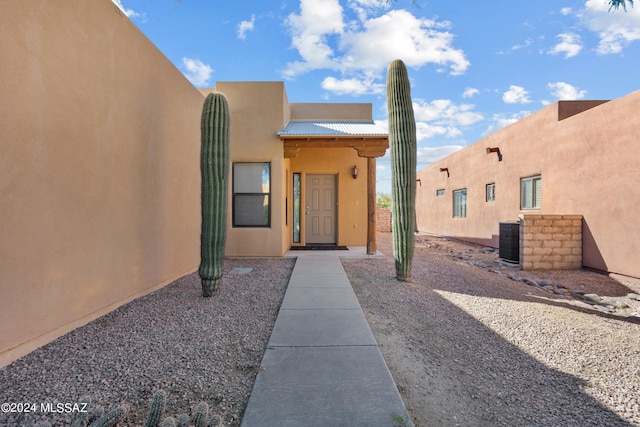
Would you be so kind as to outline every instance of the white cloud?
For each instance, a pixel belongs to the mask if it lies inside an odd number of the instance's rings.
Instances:
[[[452,144],[453,145],[445,145],[434,147],[417,146],[417,153],[416,151],[418,170],[419,170],[448,156],[465,147],[464,146]],[[376,165],[378,170],[385,174],[385,176],[389,174],[391,169],[390,158],[390,150],[388,150],[383,157],[377,159]],[[378,176],[378,180],[385,180],[384,176]]]
[[[333,77],[327,77],[322,81],[321,86],[323,89],[338,95],[353,95],[378,94],[385,92],[385,85],[381,83],[376,83],[371,79],[347,78],[349,79],[337,79]]]
[[[584,98],[586,94],[586,90],[581,90],[567,83],[563,82],[553,82],[555,83],[550,83],[546,86],[551,92],[553,96],[560,100],[576,100]]]
[[[462,132],[457,128],[450,126],[432,124],[422,121],[416,121],[416,134],[418,142],[438,136],[442,136],[448,138],[455,138],[461,136]]]
[[[183,67],[185,70],[184,74],[191,83],[195,86],[203,86],[207,85],[212,74],[213,70],[210,66],[197,59],[183,57],[182,61],[183,63]]]
[[[417,163],[422,165],[426,165],[431,164],[440,160],[446,157],[463,148],[463,145],[444,145],[446,146],[430,147],[417,147]]]
[[[374,90],[378,90],[378,85],[370,84],[374,80],[381,80],[388,64],[396,58],[401,58],[408,67],[419,68],[430,63],[440,66],[440,72],[448,69],[451,74],[463,74],[470,65],[462,50],[453,48],[454,35],[448,31],[451,23],[419,18],[404,10],[392,10],[381,16],[370,18],[369,14],[381,9],[379,0],[353,0],[348,3],[356,11],[357,19],[347,22],[344,11],[338,0],[300,0],[300,14],[290,14],[285,22],[291,34],[292,46],[300,56],[300,60],[288,64],[283,72],[284,78],[291,78],[310,71],[323,69],[339,71],[343,74],[345,82],[353,83],[353,77],[364,81]],[[329,80],[330,84],[338,80]]]
[[[482,133],[482,137],[489,135],[518,121],[531,114],[531,111],[519,111],[521,112],[510,114],[495,114],[491,119],[491,124],[486,131]]]
[[[565,7],[560,10],[560,13],[565,16],[570,15],[572,12],[572,8],[568,7]]]
[[[581,38],[578,34],[572,33],[564,33],[556,36],[557,39],[558,37],[561,41],[549,51],[549,54],[555,55],[558,54],[564,54],[565,58],[569,58],[578,55],[582,48]]]
[[[515,104],[517,103],[522,104],[529,103],[532,101],[528,97],[528,93],[522,86],[510,85],[509,90],[504,93],[502,98],[505,103],[510,104]]]
[[[461,128],[472,125],[484,119],[482,114],[472,111],[474,106],[470,104],[455,105],[451,100],[436,100],[429,102],[419,99],[413,99],[414,114],[416,122],[417,143],[438,136],[450,139],[462,137],[463,133]],[[388,121],[384,120],[375,123],[388,130]]]
[[[286,20],[286,25],[288,25],[292,36],[292,45],[303,59],[289,64],[283,75],[291,77],[316,69],[328,68],[332,69],[336,68],[336,63],[333,57],[334,53],[327,40],[328,36],[342,33],[344,29],[343,16],[343,10],[337,0],[300,0],[300,14],[290,14]]]
[[[383,9],[387,9],[391,7],[391,2],[379,0],[348,0],[348,4],[351,9],[355,11],[361,21],[366,20],[371,13],[379,11]]]
[[[246,33],[254,30],[255,18],[256,20],[255,15],[251,15],[251,19],[248,21],[242,21],[238,26],[238,38],[242,40],[246,39]]]
[[[584,25],[591,31],[597,33],[600,40],[597,49],[598,54],[614,54],[621,53],[624,48],[630,43],[640,39],[640,8],[627,8],[627,11],[610,12],[608,2],[601,0],[588,0],[585,4],[585,8],[578,13],[578,16]]]
[[[453,126],[469,126],[483,119],[482,114],[472,111],[475,105],[469,104],[464,104],[456,105],[450,100],[446,100],[442,99],[429,102],[416,98],[413,102],[414,113],[417,121],[424,121]]]
[[[480,93],[478,89],[474,88],[466,88],[463,94],[463,98],[470,98]]]
[[[140,20],[144,20],[146,18],[146,14],[137,12],[132,9],[126,9],[123,4],[121,0],[112,0],[115,5],[129,18],[135,18]]]
[[[510,53],[510,52],[519,50],[525,48],[529,46],[534,42],[531,38],[527,38],[523,43],[517,44],[513,46],[508,50],[510,51],[499,51],[498,54],[502,55]]]
[[[348,69],[358,69],[377,70],[384,69],[394,59],[401,58],[407,66],[417,68],[430,63],[450,68],[450,73],[455,75],[464,73],[470,64],[466,58],[463,51],[452,47],[454,36],[446,30],[450,28],[450,23],[418,18],[404,10],[393,10],[380,17],[364,21],[361,30],[347,32],[341,37],[340,46],[346,55],[342,58],[342,66]]]

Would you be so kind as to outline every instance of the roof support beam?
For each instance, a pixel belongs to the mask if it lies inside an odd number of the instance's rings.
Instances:
[[[371,138],[282,138],[285,158],[292,158],[297,156],[301,148],[352,148],[358,151],[360,157],[372,158],[384,156],[389,145],[387,136]]]

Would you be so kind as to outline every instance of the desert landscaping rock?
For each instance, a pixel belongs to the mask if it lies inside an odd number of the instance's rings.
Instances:
[[[225,426],[239,426],[256,375],[294,264],[292,259],[267,260],[263,259],[227,259],[220,291],[211,298],[202,298],[199,274],[190,274],[159,290],[125,305],[85,326],[77,329],[0,370],[0,402],[76,402],[83,395],[90,394],[93,404],[109,410],[124,400],[131,405],[131,410],[120,426],[142,426],[149,409],[149,403],[155,391],[161,388],[167,392],[167,417],[189,412],[200,401],[207,401],[211,412],[222,416]],[[68,425],[72,414],[58,413],[0,413],[0,427],[32,427],[41,419],[49,420],[55,427]]]
[[[494,262],[489,270],[469,261],[483,261],[491,264],[497,253],[463,249],[468,245],[431,236],[417,235],[412,283],[396,281],[389,234],[381,233],[378,237],[378,249],[387,255],[387,260],[343,260],[343,264],[383,354],[417,426],[640,426],[640,319],[597,303],[586,304],[580,294],[595,294],[607,299],[621,300],[631,304],[627,312],[638,312],[640,303],[626,297],[630,289],[604,275],[586,271],[543,271],[495,274],[513,269]],[[567,290],[569,297],[508,276],[527,278],[558,291]],[[460,253],[471,254],[471,259],[461,260],[454,255]]]
[[[593,294],[585,294],[583,295],[585,299],[585,300],[597,303],[601,302],[602,300],[599,295]]]
[[[640,300],[628,296],[635,292],[604,275],[583,271],[522,271],[512,264],[498,262],[497,251],[429,236],[417,235],[412,283],[396,281],[389,233],[378,233],[378,248],[387,259],[343,260],[343,264],[384,357],[416,426],[622,426],[640,426]],[[126,305],[0,369],[0,402],[66,402],[89,393],[94,403],[111,409],[123,400],[131,404],[131,412],[120,426],[141,426],[154,391],[160,387],[167,391],[167,415],[187,414],[200,399],[208,403],[212,411],[221,415],[227,427],[239,425],[294,263],[288,259],[227,259],[220,294],[210,299],[202,299],[197,274],[188,275],[162,289]],[[68,414],[32,414],[0,413],[0,425],[14,427],[31,426],[44,417],[57,426],[70,421]],[[623,301],[630,308],[620,309],[584,300],[583,294],[594,294],[608,302]],[[569,296],[554,293],[561,290],[568,290]],[[525,284],[524,277],[538,284]]]

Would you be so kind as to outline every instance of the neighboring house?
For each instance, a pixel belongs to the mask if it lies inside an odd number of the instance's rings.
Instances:
[[[0,32],[0,57],[7,58],[0,71],[0,118],[0,263],[0,367],[62,335],[135,299],[197,270],[200,260],[200,118],[205,96],[140,32],[111,0],[69,0],[62,2],[34,0],[3,2]],[[230,183],[227,256],[282,256],[290,246],[322,242],[375,247],[375,235],[366,230],[374,225],[375,191],[375,158],[384,154],[388,136],[372,122],[371,104],[288,104],[283,82],[251,83],[218,83],[217,88],[229,98],[232,118],[232,176]],[[354,166],[360,173],[354,179]]]
[[[418,230],[495,247],[499,246],[499,223],[529,218],[539,219],[539,227],[520,238],[521,253],[528,240],[539,239],[539,248],[525,255],[540,254],[538,260],[547,261],[544,265],[552,267],[551,253],[580,254],[582,266],[636,278],[640,278],[640,190],[637,183],[640,173],[640,90],[623,97],[610,101],[559,101],[449,156],[418,172],[416,213]],[[561,228],[563,224],[582,227],[569,231],[581,233],[581,245],[564,241],[570,238]],[[562,217],[558,215],[580,215],[582,219],[576,223],[576,216]]]
[[[282,256],[290,247],[316,244],[359,245],[375,250],[375,158],[384,155],[388,145],[388,133],[373,122],[371,104],[288,103],[284,82],[218,82],[215,89],[201,89],[204,94],[215,90],[227,96],[231,112],[231,171],[227,239],[225,255],[230,256]]]

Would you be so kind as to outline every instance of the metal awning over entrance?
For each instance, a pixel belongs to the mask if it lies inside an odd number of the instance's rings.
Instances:
[[[388,148],[388,133],[380,126],[371,121],[349,121],[291,120],[278,134],[283,142],[284,152],[284,157],[292,158],[297,156],[301,148],[323,148],[349,147],[355,149],[360,157],[373,158],[383,156]]]
[[[387,131],[372,121],[291,120],[278,134],[283,144],[285,158],[296,158],[302,148],[338,148],[342,147],[355,149],[360,157],[367,158],[367,254],[372,255],[376,253],[375,224],[376,184],[376,158],[384,155],[389,145]]]

